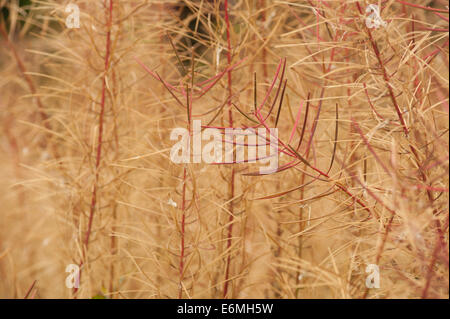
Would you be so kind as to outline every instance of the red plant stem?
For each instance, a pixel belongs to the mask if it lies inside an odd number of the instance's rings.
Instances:
[[[102,85],[102,89],[100,106],[99,123],[99,133],[98,137],[96,154],[95,173],[95,179],[94,186],[92,194],[88,226],[87,231],[85,237],[84,243],[86,247],[88,246],[91,232],[93,219],[96,206],[98,181],[99,177],[99,169],[101,160],[103,136],[104,116],[106,96],[106,79],[107,73],[109,66],[111,50],[111,30],[112,20],[113,0],[110,0],[109,13],[108,25],[108,29],[106,43],[106,53],[105,58],[104,73]]]
[[[321,89],[320,101],[318,107],[317,113],[313,123],[313,125],[311,129],[311,134],[307,144],[305,157],[308,158],[313,140],[317,126],[319,120],[322,104],[325,91],[325,87]]]
[[[372,36],[371,32],[369,28],[366,28],[373,48],[383,73],[384,79],[386,83],[390,95],[397,112],[404,131],[407,136],[408,134],[408,130],[404,121],[402,115],[395,98],[393,91],[389,82],[389,77],[383,63],[377,46]],[[428,269],[427,277],[425,286],[422,293],[422,298],[426,298],[427,296],[432,277],[433,277],[433,268],[435,263],[437,259],[437,255],[441,247],[442,238],[440,225],[439,220],[436,220],[437,232],[437,240]],[[406,5],[426,10],[439,12],[448,13],[448,10],[444,10],[431,8],[413,4],[403,1],[398,0],[396,1]],[[414,147],[410,143],[410,149],[414,156],[417,164],[420,167],[418,154]],[[432,204],[434,200],[430,189],[426,189],[429,200]],[[420,174],[424,183],[426,183],[427,179],[425,173],[420,169]],[[362,14],[361,8],[358,2],[356,4],[360,13]],[[363,297],[367,296],[367,290]],[[434,214],[437,212],[434,210]]]
[[[422,60],[428,65],[430,65],[431,61],[436,57],[439,52],[442,52],[442,48],[443,48],[449,44],[449,40],[447,39],[445,43],[440,47],[437,47],[437,49],[430,53],[425,56]],[[429,58],[429,59],[427,62],[426,60]]]
[[[335,185],[353,199],[365,210],[373,217],[378,218],[378,216],[374,215],[370,209],[365,205],[363,201],[356,196],[351,193],[345,186],[335,181]],[[320,107],[316,116],[315,121],[311,130],[311,134],[306,151],[306,159],[309,155],[310,148],[316,127],[319,114],[320,116]],[[312,169],[328,179],[332,182],[333,181],[328,174],[323,172],[319,169],[311,165],[307,165]],[[258,109],[256,109],[256,114],[255,114],[257,118],[264,127],[269,131],[269,129],[265,123]],[[279,138],[278,140],[279,144],[288,149],[288,148]],[[321,95],[321,100],[319,106],[321,105],[324,92],[323,89]],[[298,157],[298,154],[293,153],[289,156]],[[309,100],[309,94],[308,97]]]
[[[233,208],[234,188],[235,172],[234,168],[232,168],[231,179],[231,184],[230,195],[231,199],[230,204],[230,213],[228,230],[227,241],[227,248],[228,253],[226,265],[225,279],[224,286],[223,297],[226,298],[228,293],[228,283],[230,270],[231,256],[231,252],[228,251],[230,249],[232,242],[232,237],[233,223],[234,217],[233,213],[234,207]]]
[[[24,299],[28,299],[28,298],[30,295],[33,289],[34,288],[37,281],[35,279],[32,284],[29,288],[24,297]]]
[[[413,4],[405,1],[399,0],[396,1],[403,4],[409,6],[426,10],[430,11],[446,13],[449,13],[449,10],[435,8],[422,6],[423,5]]]
[[[81,267],[84,263],[84,260],[87,254],[94,216],[97,200],[97,194],[99,175],[99,171],[102,153],[103,133],[104,116],[106,97],[106,80],[108,68],[109,68],[111,51],[111,30],[112,22],[113,4],[113,0],[109,0],[109,6],[108,23],[107,25],[108,29],[106,37],[106,48],[104,70],[102,85],[99,120],[99,132],[97,144],[95,168],[95,177],[92,194],[89,216],[88,225],[84,241],[85,248],[83,251],[82,261],[80,263],[79,281],[81,282]],[[75,294],[78,288],[74,288]],[[106,0],[104,2],[106,6]]]
[[[230,185],[230,195],[229,212],[230,210],[229,222],[227,238],[227,248],[228,254],[226,263],[225,278],[223,292],[223,298],[226,298],[228,294],[228,289],[230,268],[231,258],[231,254],[228,250],[230,249],[232,242],[232,234],[234,217],[233,213],[234,211],[233,202],[235,191],[235,170],[232,166]],[[230,24],[228,10],[228,0],[224,0],[225,20],[226,24],[227,44],[228,48],[227,53],[227,60],[229,67],[231,64],[231,49],[230,28]],[[229,96],[232,97],[232,77],[231,70],[228,70],[228,88]],[[229,101],[229,123],[230,127],[233,127],[233,117],[231,105],[231,101]]]
[[[180,252],[179,275],[179,290],[178,299],[181,299],[183,294],[183,282],[184,269],[185,247],[185,229],[186,221],[185,223],[186,215],[186,194],[187,172],[187,168],[185,164],[183,171],[183,177],[182,200],[182,205],[181,209],[182,213],[181,222],[181,231]],[[193,91],[193,86],[191,91],[187,85],[186,87],[186,97],[187,119],[187,123],[189,134],[189,136],[192,136],[191,126],[192,106],[191,92]],[[194,68],[194,61],[192,61],[193,65]]]
[[[417,184],[414,186],[417,188],[429,190],[433,191],[442,192],[449,192],[449,188],[434,187],[425,185]]]
[[[233,121],[231,109],[231,99],[232,95],[231,84],[231,71],[246,59],[245,58],[238,62],[234,66],[230,66],[222,72],[202,82],[196,84],[195,86],[201,88],[201,95],[194,97],[192,93],[194,90],[192,86],[192,90],[177,89],[162,79],[159,75],[148,68],[137,58],[134,59],[151,75],[156,79],[160,81],[176,100],[179,104],[183,106],[182,102],[176,96],[172,91],[173,90],[180,93],[188,99],[187,106],[189,118],[188,120],[189,124],[189,131],[191,135],[190,125],[191,117],[196,115],[191,115],[192,101],[198,99],[205,94],[221,79],[224,74],[228,74],[228,86],[230,94],[228,102],[228,106],[230,107],[229,118],[230,127],[232,127]],[[184,259],[185,255],[184,240],[184,232],[185,218],[183,215],[182,220],[182,231],[180,267],[180,273],[183,274],[184,270]],[[235,172],[233,167],[232,171],[231,182],[231,193],[230,198],[234,199],[234,184]],[[233,215],[231,214],[230,219],[231,221],[229,229],[228,242],[228,248],[231,247],[231,239]],[[231,65],[231,43],[229,39],[228,61]],[[227,266],[226,277],[228,279],[230,258],[227,259]],[[230,211],[233,212],[233,201],[230,201]],[[182,297],[182,292],[180,289],[179,296]],[[185,202],[185,198],[183,196],[183,206]],[[182,290],[181,279],[180,281],[180,288]],[[186,184],[185,178],[183,186]],[[207,126],[202,126],[202,128],[209,127]],[[229,29],[228,31],[228,40],[229,38]],[[229,21],[228,17],[226,21]],[[221,128],[225,130],[225,127]]]
[[[184,168],[183,178],[182,199],[182,204],[181,211],[182,209],[181,230],[180,258],[179,269],[179,293],[178,298],[181,299],[182,297],[182,293],[183,289],[182,282],[184,270],[185,245],[185,218],[186,204],[185,206],[186,198],[186,180],[187,174],[186,165]]]
[[[437,255],[441,247],[443,247],[445,252],[444,236],[442,232],[441,225],[439,219],[435,219],[435,225],[437,233],[437,240],[430,263],[428,269],[427,277],[425,286],[422,293],[422,297],[423,299],[427,298],[428,291],[433,275],[433,268],[435,263],[437,259]],[[410,144],[410,149],[413,154],[415,158],[416,163],[419,168],[421,167],[420,160],[419,156],[415,148]],[[432,205],[435,199],[430,189],[425,189],[430,203]],[[428,183],[427,182],[427,176],[423,170],[419,169],[419,173],[424,184]],[[437,215],[437,209],[433,209],[433,215]]]
[[[441,13],[434,12],[434,14],[438,16],[442,19],[448,22],[450,22],[449,19],[450,18],[447,18],[440,14]]]
[[[374,216],[374,215],[370,209],[365,205],[363,201],[356,196],[351,193],[345,186],[335,181],[335,185],[358,203],[365,210],[373,217],[377,218],[378,220],[378,216]],[[331,178],[328,174],[323,172],[319,169],[312,165],[308,164],[309,167],[328,179],[332,182],[334,181]],[[315,130],[315,127],[313,126],[308,144],[309,144],[306,151],[307,152],[306,157],[309,155],[310,146],[312,142],[312,138],[314,134]],[[257,109],[256,116],[263,126],[268,130],[270,130],[269,129],[262,119],[262,117],[258,111]],[[287,148],[284,144],[279,138],[278,140],[279,143],[286,148]],[[298,159],[299,154],[294,154],[290,156],[297,157]],[[316,117],[315,122],[317,123],[318,118],[317,114]],[[318,115],[320,114],[320,110],[318,110]],[[323,98],[323,93],[321,95]]]
[[[388,74],[382,59],[380,52],[376,43],[373,38],[371,30],[366,25],[366,30],[373,49],[378,61],[380,67],[382,71],[383,77],[391,99],[396,111],[404,132],[407,137],[409,132],[405,122],[401,111],[390,83],[390,78]],[[358,2],[356,2],[357,7],[360,13],[363,14],[362,10]]]

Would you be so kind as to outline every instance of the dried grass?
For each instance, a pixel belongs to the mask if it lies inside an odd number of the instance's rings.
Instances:
[[[19,298],[224,298],[449,298],[448,119],[448,1],[379,1],[387,26],[372,30],[365,25],[367,1],[272,1],[266,0],[184,1],[74,0],[81,10],[81,29],[65,28],[65,1],[34,0],[25,14],[16,1],[0,1],[11,13],[1,28],[0,79],[1,134],[0,177],[0,298]],[[279,172],[259,177],[253,164],[175,164],[170,161],[170,131],[175,127],[190,127],[193,118],[214,127],[278,126],[281,149]],[[67,264],[82,266],[81,288],[69,290],[65,285]],[[366,289],[366,265],[375,263],[380,267],[381,288]],[[202,83],[218,74],[217,81]]]

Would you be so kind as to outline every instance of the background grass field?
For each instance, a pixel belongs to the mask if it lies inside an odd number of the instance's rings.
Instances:
[[[449,152],[448,1],[410,0],[365,1],[241,0],[150,1],[113,0],[0,0],[2,15],[0,30],[0,298],[449,298],[449,223],[448,192]],[[176,127],[189,128],[195,118],[212,127],[277,126],[280,141],[279,172],[268,175],[253,174],[259,165],[244,163],[208,165],[204,163],[176,164],[170,160],[170,131]],[[80,8],[80,29],[67,28],[65,7],[71,2]],[[81,266],[81,281],[78,290],[66,287],[67,265]],[[380,288],[366,288],[366,266],[376,264],[380,272]],[[374,11],[365,12],[369,4],[378,5],[385,26],[367,28]]]

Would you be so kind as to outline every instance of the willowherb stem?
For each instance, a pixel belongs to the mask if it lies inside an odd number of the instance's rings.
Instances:
[[[32,284],[27,291],[24,297],[24,299],[28,299],[31,295],[31,299],[33,299],[33,296],[31,294],[36,284],[37,280],[34,280]]]
[[[84,242],[86,248],[88,247],[92,226],[93,218],[96,206],[97,197],[97,193],[99,174],[99,169],[101,160],[102,150],[103,137],[104,117],[105,110],[106,92],[106,84],[107,72],[109,67],[111,50],[111,30],[112,22],[113,0],[110,0],[109,3],[108,29],[106,39],[106,52],[105,57],[104,72],[102,84],[101,100],[100,104],[99,125],[99,131],[98,135],[96,155],[95,170],[95,178],[91,201],[90,209],[88,226]]]
[[[376,56],[380,67],[382,71],[384,81],[385,81],[387,89],[388,89],[389,95],[396,111],[400,122],[403,128],[405,135],[408,136],[409,132],[401,110],[399,106],[390,82],[390,78],[388,74],[384,63],[381,57],[381,54],[369,28],[366,25],[366,29],[371,45]],[[360,13],[363,14],[362,10],[360,6],[359,2],[355,2]]]
[[[234,209],[233,202],[235,191],[235,170],[233,166],[232,168],[230,180],[230,195],[229,212],[230,210],[229,222],[227,238],[227,249],[228,253],[226,263],[225,278],[223,292],[223,296],[225,299],[228,295],[228,289],[230,268],[231,258],[231,253],[232,252],[228,251],[231,247],[232,241],[232,235],[234,216]],[[228,10],[228,0],[224,0],[225,20],[226,24],[227,44],[227,58],[228,66],[231,66],[231,49],[230,28],[230,24]],[[227,74],[228,76],[228,91],[230,98],[232,95],[232,77],[231,70],[228,70]],[[228,121],[230,127],[233,127],[233,117],[231,105],[231,101],[229,99],[229,116]]]
[[[99,126],[99,130],[97,142],[95,169],[95,175],[90,207],[88,223],[87,229],[83,243],[84,244],[83,255],[80,264],[79,280],[81,281],[81,267],[84,263],[86,258],[89,245],[90,236],[92,231],[93,220],[97,202],[97,195],[99,175],[99,171],[101,160],[103,139],[104,117],[106,101],[107,75],[110,63],[111,51],[111,33],[113,9],[113,0],[109,0],[109,7],[107,11],[107,26],[108,30],[106,36],[106,50],[104,61],[104,71],[102,84],[99,119],[98,122]],[[105,8],[107,0],[104,0]],[[75,294],[78,288],[74,288]]]
[[[183,177],[182,200],[182,204],[181,211],[182,209],[181,230],[181,236],[180,251],[179,274],[179,293],[178,298],[180,299],[182,298],[183,286],[182,282],[183,278],[184,269],[185,247],[185,228],[186,206],[186,184],[187,172],[186,165],[183,170]]]
[[[183,278],[184,272],[185,244],[185,237],[186,215],[186,195],[187,173],[187,169],[186,164],[183,169],[183,175],[182,198],[182,204],[181,209],[182,213],[181,222],[181,231],[180,250],[179,273],[179,289],[178,298],[181,299],[183,294]],[[191,113],[192,115],[191,103],[192,99],[190,95],[191,90],[190,90],[188,84],[186,87],[186,102],[187,116],[189,136],[191,136],[192,132],[191,127]],[[192,78],[194,75],[194,61],[192,61]],[[192,53],[193,57],[194,59],[194,53]],[[193,84],[193,77],[192,82]]]

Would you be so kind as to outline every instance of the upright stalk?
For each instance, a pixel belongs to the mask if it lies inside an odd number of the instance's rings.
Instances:
[[[185,220],[186,204],[185,206],[186,198],[186,184],[187,170],[185,165],[183,172],[183,177],[182,200],[182,204],[181,211],[182,209],[181,230],[181,244],[180,250],[181,250],[180,254],[179,271],[179,291],[178,298],[181,299],[182,297],[183,286],[182,284],[184,269],[185,246]]]
[[[228,250],[231,248],[232,240],[232,234],[234,218],[234,212],[233,199],[235,195],[235,170],[233,165],[230,180],[230,193],[229,212],[230,212],[228,229],[226,251],[227,249],[228,253],[226,264],[225,277],[223,292],[223,298],[226,298],[228,295],[228,289],[230,269],[231,258],[231,254]],[[228,12],[228,0],[224,0],[226,29],[227,39],[227,58],[228,66],[231,66],[231,49],[230,28],[230,24]],[[229,69],[227,73],[228,79],[228,92],[230,98],[228,102],[229,110],[228,117],[229,126],[233,128],[233,117],[231,104],[232,88],[232,78],[231,69]]]
[[[88,226],[87,231],[85,237],[84,244],[87,251],[91,232],[94,214],[96,206],[100,163],[101,162],[102,148],[103,138],[104,116],[105,109],[106,91],[106,82],[107,72],[109,67],[111,50],[111,30],[112,22],[113,0],[109,0],[109,7],[108,28],[106,42],[106,52],[105,57],[104,72],[102,84],[101,100],[100,104],[99,125],[99,131],[97,143],[96,157],[95,168],[95,178],[91,201],[90,209]]]
[[[182,298],[183,286],[184,265],[185,251],[185,228],[186,206],[186,194],[187,172],[187,168],[185,163],[183,170],[182,202],[181,209],[182,213],[181,222],[181,233],[180,250],[179,273],[179,291],[178,298],[180,299]],[[191,137],[191,114],[190,95],[190,91],[188,86],[186,92],[186,97],[187,101],[186,104],[187,110],[188,128],[190,139]],[[192,68],[194,68],[194,61],[192,61],[193,65]],[[192,72],[192,76],[195,74]]]
[[[387,90],[388,88],[389,95],[393,104],[404,132],[407,137],[409,132],[401,110],[399,106],[390,82],[390,78],[387,71],[384,63],[381,57],[381,54],[375,41],[372,35],[370,28],[366,27],[367,33],[374,52],[376,56],[383,75],[383,78],[386,84]],[[357,7],[360,13],[360,14],[364,14],[358,2],[356,2]]]
[[[111,47],[111,32],[113,8],[113,0],[109,0],[107,27],[106,42],[106,51],[104,61],[104,70],[101,95],[99,119],[98,121],[99,129],[96,153],[95,172],[95,176],[91,200],[87,230],[85,236],[83,243],[84,244],[84,248],[82,252],[83,255],[80,264],[79,280],[81,283],[81,269],[86,259],[90,237],[92,230],[93,220],[97,202],[97,195],[99,175],[99,170],[101,161],[103,138],[104,118],[106,99],[106,79],[110,63]],[[103,0],[106,8],[107,0]],[[74,288],[74,293],[77,293],[77,288]]]

